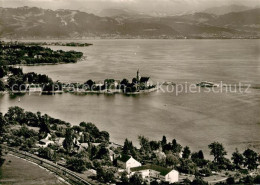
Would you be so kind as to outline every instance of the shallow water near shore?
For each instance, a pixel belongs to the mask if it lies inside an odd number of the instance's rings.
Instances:
[[[28,95],[18,96],[22,100],[18,103],[18,97],[11,97],[7,95],[0,95],[0,112],[6,112],[8,107],[16,105],[33,112],[40,111],[77,125],[82,121],[87,121],[95,123],[102,130],[110,132],[111,140],[122,144],[125,138],[131,139],[137,144],[137,135],[144,135],[152,139],[160,139],[165,134],[170,142],[174,137],[183,145],[188,145],[194,150],[207,150],[207,145],[214,141],[222,142],[229,151],[233,151],[236,147],[242,150],[248,147],[254,147],[256,151],[260,152],[260,89],[251,88],[247,93],[236,92],[220,93],[207,92],[187,93],[183,92],[178,95],[174,92],[154,92],[147,94],[128,96],[120,94],[112,95],[75,95],[71,94],[43,95]],[[90,79],[99,81],[108,78],[112,78],[120,80],[126,77],[130,80],[136,75],[136,70],[140,68],[141,76],[150,76],[153,82],[159,82],[170,81],[178,84],[195,83],[206,80],[218,83],[235,84],[241,83],[256,86],[260,85],[260,40],[254,40],[96,40],[90,41],[81,41],[95,44],[89,47],[72,47],[50,46],[54,49],[73,50],[82,51],[87,58],[75,64],[68,64],[37,66],[23,66],[24,72],[32,72],[46,74],[55,80],[59,80],[63,82],[84,82]]]

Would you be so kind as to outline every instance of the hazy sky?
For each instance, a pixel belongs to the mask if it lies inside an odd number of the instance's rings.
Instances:
[[[178,13],[189,11],[193,11],[202,10],[211,7],[227,5],[232,4],[240,5],[244,5],[252,7],[260,6],[260,0],[0,0],[0,6],[5,7],[35,6],[38,7],[54,9],[76,9],[84,11],[93,12],[98,12],[102,10],[108,8],[120,8],[120,9],[124,8],[138,11],[145,12],[145,13],[154,11],[155,12]]]

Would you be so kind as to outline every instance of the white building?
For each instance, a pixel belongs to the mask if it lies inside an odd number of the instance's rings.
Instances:
[[[125,155],[123,155],[117,159],[117,165],[122,168],[127,169],[133,168],[136,167],[140,167],[141,165],[141,163],[136,160],[131,156]]]
[[[142,166],[133,168],[130,169],[131,172],[130,175],[137,173],[141,175],[143,179],[157,179],[165,182],[174,183],[179,181],[179,172],[173,169],[165,168],[160,166],[154,165],[144,165],[146,166]]]
[[[43,139],[38,142],[40,143],[36,145],[43,148],[44,148],[48,147],[50,144],[54,144],[54,142],[49,140]]]
[[[40,140],[39,142],[40,143],[36,145],[39,147],[45,148],[49,146],[47,145],[54,144],[54,141],[51,140],[51,134],[50,136],[49,132],[45,138]]]

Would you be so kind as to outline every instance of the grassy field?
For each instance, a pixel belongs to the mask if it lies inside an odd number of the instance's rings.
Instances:
[[[0,177],[0,184],[3,185],[7,184],[18,185],[49,185],[63,185],[67,184],[50,172],[36,165],[31,163],[24,160],[8,154],[8,155],[5,156],[5,162],[1,168]]]

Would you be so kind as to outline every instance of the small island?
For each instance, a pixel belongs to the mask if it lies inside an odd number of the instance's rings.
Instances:
[[[99,93],[110,94],[122,93],[127,94],[133,94],[148,93],[156,90],[156,85],[155,85],[150,81],[150,77],[146,77],[140,76],[139,70],[137,70],[137,72],[136,77],[133,78],[131,82],[129,82],[129,80],[125,78],[122,80],[109,79],[105,79],[103,82],[101,81],[96,82],[90,79],[83,84],[75,84],[71,86],[71,84],[63,84],[65,85],[63,89],[65,92],[86,93],[94,93],[101,94]]]
[[[136,77],[133,78],[131,83],[126,79],[121,80],[106,79],[102,82],[96,82],[92,80],[89,80],[82,84],[78,83],[63,83],[59,81],[54,82],[53,80],[46,75],[38,74],[33,72],[27,73],[23,73],[22,68],[18,67],[6,66],[0,66],[0,84],[0,92],[4,91],[12,93],[34,93],[47,94],[68,92],[78,94],[89,94],[87,93],[96,94],[114,94],[118,93],[129,94],[133,94],[148,93],[157,90],[155,85],[150,82],[150,77],[141,77],[138,69]]]

